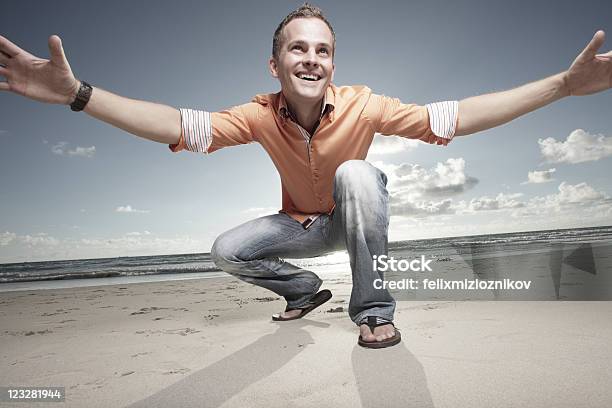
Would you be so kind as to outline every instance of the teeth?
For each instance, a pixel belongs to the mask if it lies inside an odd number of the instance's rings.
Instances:
[[[316,75],[306,74],[301,73],[297,75],[298,77],[298,78],[306,80],[316,81],[320,78]]]

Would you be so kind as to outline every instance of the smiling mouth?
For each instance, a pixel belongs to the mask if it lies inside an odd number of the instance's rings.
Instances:
[[[320,80],[322,78],[318,75],[314,74],[299,73],[295,75],[297,76],[296,77],[304,81],[311,82],[315,82]]]

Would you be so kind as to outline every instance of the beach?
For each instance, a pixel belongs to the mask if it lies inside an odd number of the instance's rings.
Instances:
[[[322,287],[330,289],[335,297],[300,321],[273,323],[270,316],[286,307],[283,299],[266,290],[229,277],[6,292],[0,294],[0,339],[3,369],[0,375],[0,386],[65,386],[65,403],[34,403],[42,407],[303,407],[322,406],[345,407],[517,407],[608,407],[612,405],[612,373],[607,364],[612,358],[612,301],[397,301],[396,323],[404,338],[400,345],[382,350],[368,350],[357,346],[358,329],[350,320],[346,311],[351,288],[349,273],[327,276]],[[11,402],[3,402],[0,406],[24,406]]]

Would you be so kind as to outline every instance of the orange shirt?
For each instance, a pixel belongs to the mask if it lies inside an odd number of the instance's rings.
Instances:
[[[218,112],[210,112],[181,109],[182,133],[178,143],[169,147],[174,153],[184,149],[197,152],[210,153],[225,147],[254,142],[259,142],[270,156],[280,175],[282,186],[282,211],[302,223],[324,213],[330,214],[335,206],[332,194],[335,171],[342,162],[353,159],[365,159],[375,133],[401,136],[434,144],[447,145],[454,135],[457,118],[457,102],[444,102],[423,106],[401,103],[398,99],[375,94],[366,86],[344,86],[340,87],[330,84],[325,95],[321,121],[312,136],[294,121],[288,111],[282,93],[258,95],[249,103]]]

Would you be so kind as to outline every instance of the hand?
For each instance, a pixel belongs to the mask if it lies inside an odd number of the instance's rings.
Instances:
[[[605,33],[600,30],[595,33],[593,38],[583,51],[578,56],[565,74],[565,84],[570,95],[586,95],[595,93],[612,87],[612,50],[604,54],[595,54],[604,42],[605,38]]]
[[[74,101],[80,85],[74,76],[65,55],[60,38],[54,34],[48,41],[51,59],[49,60],[39,58],[23,50],[4,37],[0,36],[0,73],[6,80],[0,82],[0,90],[10,91],[38,101],[59,104],[69,104]]]

